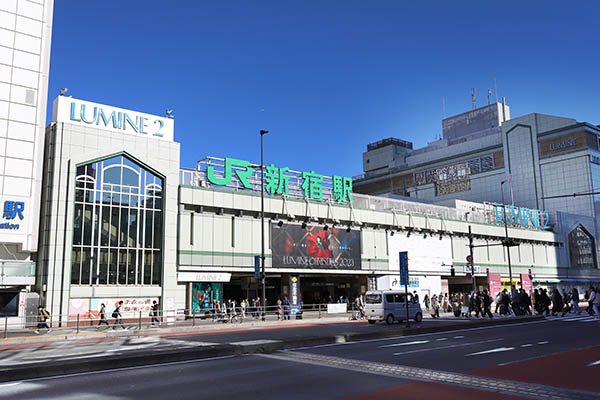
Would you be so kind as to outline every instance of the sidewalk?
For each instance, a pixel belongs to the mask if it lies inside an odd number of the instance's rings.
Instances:
[[[369,324],[364,321],[349,321],[345,318],[333,318],[320,320],[274,321],[232,325],[192,327],[188,326],[128,332],[127,336],[108,338],[106,332],[81,333],[73,337],[80,340],[65,340],[65,335],[5,339],[0,347],[0,382],[44,376],[50,376],[63,374],[191,360],[203,358],[275,351],[285,349],[360,340],[366,340],[434,332],[537,321],[544,317],[537,316],[469,320],[456,318],[425,319],[420,325],[412,323],[410,329],[401,324]]]

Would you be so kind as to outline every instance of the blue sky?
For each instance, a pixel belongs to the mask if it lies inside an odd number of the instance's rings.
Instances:
[[[107,1],[55,0],[50,76],[48,121],[51,117],[51,102],[62,87],[67,87],[72,97],[160,115],[169,107],[175,111],[175,139],[181,143],[181,166],[194,167],[197,160],[209,155],[260,162],[259,129],[271,130],[265,138],[265,162],[298,170],[314,170],[322,174],[351,176],[362,173],[362,154],[369,142],[392,136],[413,142],[419,148],[441,133],[442,101],[445,97],[447,116],[471,109],[470,89],[476,87],[479,105],[487,104],[487,91],[497,81],[499,99],[505,95],[513,117],[533,112],[561,115],[600,125],[600,34],[597,28],[600,6],[597,2],[581,2],[575,6],[563,1],[500,2],[318,1],[263,1],[145,0]]]

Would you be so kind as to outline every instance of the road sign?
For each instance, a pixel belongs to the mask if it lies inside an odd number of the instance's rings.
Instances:
[[[254,258],[255,263],[254,268],[255,266],[255,277],[258,281],[260,278],[260,256],[256,255]]]
[[[464,268],[464,272],[467,273],[472,273],[474,269],[475,274],[476,273],[480,273],[481,271],[481,266],[478,265],[474,266],[472,264],[470,265],[465,265]]]
[[[471,273],[467,273],[466,276],[467,279],[470,280],[472,279],[472,275]]]
[[[408,253],[406,252],[400,252],[399,255],[400,278],[400,285],[408,285]]]
[[[467,255],[466,259],[467,263],[473,264],[471,263],[473,263],[473,256],[471,255]]]

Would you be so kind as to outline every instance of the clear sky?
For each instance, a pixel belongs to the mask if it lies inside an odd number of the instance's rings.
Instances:
[[[516,1],[429,2],[388,0],[288,1],[123,0],[119,1],[55,0],[50,75],[48,121],[51,117],[51,102],[65,86],[73,97],[162,116],[168,107],[175,111],[175,140],[181,143],[181,165],[194,168],[197,160],[209,155],[260,162],[259,129],[271,130],[265,138],[265,162],[298,170],[314,170],[322,174],[351,176],[362,173],[362,155],[367,143],[392,136],[411,141],[418,149],[441,133],[442,104],[445,97],[446,117],[471,109],[471,87],[476,88],[478,106],[487,104],[487,91],[497,80],[498,98],[506,97],[513,117],[535,112],[565,116],[600,125],[600,2]]]

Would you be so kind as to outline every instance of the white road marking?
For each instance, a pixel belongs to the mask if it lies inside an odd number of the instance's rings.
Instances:
[[[524,344],[519,347],[525,348],[526,347],[530,347],[534,345],[531,344]]]
[[[464,336],[455,336],[454,339],[459,339],[464,338]]]
[[[546,341],[542,341],[537,343],[539,345],[549,344],[548,343],[550,342]]]
[[[529,325],[553,322],[550,320],[540,320],[536,321],[532,321],[519,323],[514,323],[506,326],[500,325],[496,325],[473,328],[464,328],[452,330],[444,332],[436,332],[412,335],[408,336],[397,336],[385,338],[360,340],[343,343],[335,343],[322,345],[306,346],[289,349],[290,350],[302,350],[323,347],[335,346],[345,344],[358,344],[381,341],[387,341],[405,339],[409,337],[414,338],[453,333],[464,332],[468,332],[482,330],[497,329],[505,327],[509,328],[516,326]]]
[[[600,360],[593,362],[587,365],[589,366],[593,366],[600,365]]]
[[[393,347],[400,346],[413,345],[429,343],[431,341],[427,340],[422,340],[424,341],[416,341],[400,343],[392,344],[381,346],[378,347],[382,348]]]
[[[436,339],[436,341],[445,341],[448,339],[446,338],[438,338],[440,339]]]
[[[487,354],[501,352],[510,351],[516,349],[513,347],[502,347],[500,348],[492,349],[484,351],[473,353],[465,355],[466,356],[471,356]]]
[[[468,346],[477,344],[488,343],[504,340],[505,339],[498,338],[500,339],[495,339],[483,341],[467,343],[455,344],[456,345],[441,346],[423,349],[409,351],[396,353],[393,353],[395,356],[414,353],[445,349],[452,348]]]

